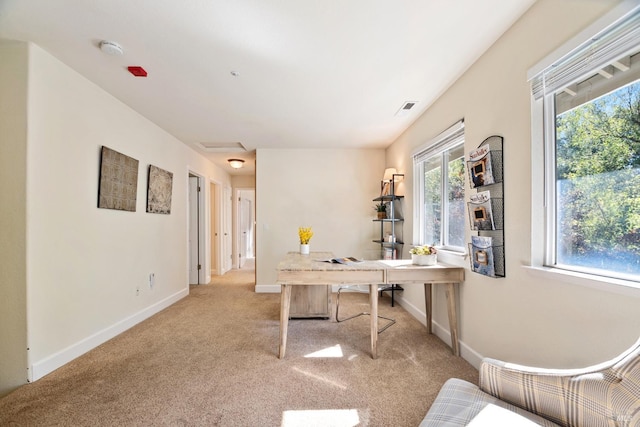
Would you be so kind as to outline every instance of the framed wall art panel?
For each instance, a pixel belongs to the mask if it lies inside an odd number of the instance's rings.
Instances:
[[[146,211],[149,213],[170,214],[171,212],[172,184],[172,173],[162,169],[151,164],[149,167],[147,196],[147,207]]]
[[[139,161],[109,148],[103,145],[101,152],[100,172],[98,195],[98,208],[121,210],[135,212],[136,208],[137,189],[138,169]]]

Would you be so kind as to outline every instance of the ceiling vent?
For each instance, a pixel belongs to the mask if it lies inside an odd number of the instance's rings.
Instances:
[[[239,142],[200,142],[195,144],[208,153],[219,153],[242,152],[247,152],[246,148]]]
[[[395,115],[400,117],[409,114],[410,110],[419,102],[417,101],[406,101],[402,106],[396,113]]]

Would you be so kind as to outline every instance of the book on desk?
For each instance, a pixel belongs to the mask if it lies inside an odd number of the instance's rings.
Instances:
[[[361,262],[363,261],[353,257],[338,257],[340,258],[321,259],[317,259],[314,261],[333,263],[335,263],[347,265]]]

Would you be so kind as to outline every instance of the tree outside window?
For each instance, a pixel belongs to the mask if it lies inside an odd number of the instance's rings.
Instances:
[[[464,245],[465,215],[464,190],[464,146],[462,144],[435,155],[423,161],[423,207],[422,215],[423,227],[422,244],[434,244],[446,248],[463,250]]]
[[[612,272],[624,275],[640,275],[640,79],[612,92],[556,115],[556,237],[556,264],[601,270],[607,275]],[[556,101],[561,94],[556,94]]]

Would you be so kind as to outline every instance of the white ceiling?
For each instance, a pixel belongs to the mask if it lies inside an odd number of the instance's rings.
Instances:
[[[188,145],[201,152],[231,173],[254,173],[253,160],[256,148],[379,148],[388,146],[533,4],[536,0],[327,0],[323,1],[301,0],[0,0],[0,38],[32,41]],[[239,143],[246,147],[247,153],[207,153],[200,144]],[[98,48],[101,40],[117,41],[125,51],[123,56],[108,56]],[[247,158],[247,167],[235,172],[225,163],[228,157]],[[125,69],[132,64],[142,66],[149,73],[147,78],[135,78]],[[418,103],[406,116],[395,116],[406,100]]]

